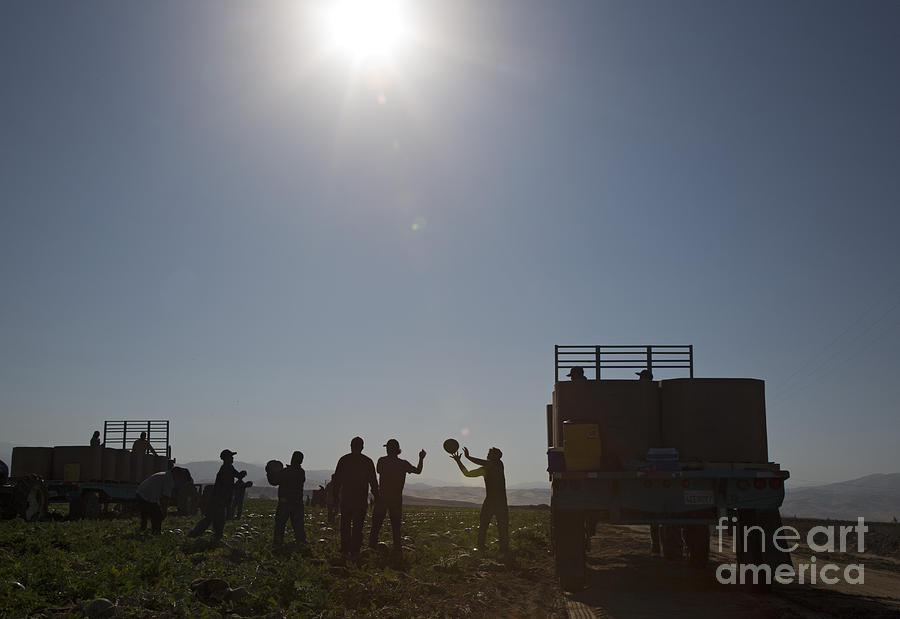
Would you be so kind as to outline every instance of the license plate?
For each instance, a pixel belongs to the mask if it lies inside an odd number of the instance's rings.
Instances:
[[[714,495],[713,491],[684,491],[684,501],[686,505],[714,505]]]

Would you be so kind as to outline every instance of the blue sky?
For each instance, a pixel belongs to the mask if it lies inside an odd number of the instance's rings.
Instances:
[[[414,36],[388,67],[363,66],[327,47],[317,15],[327,2],[5,2],[0,9],[0,400],[4,440],[22,444],[82,443],[104,419],[171,418],[174,454],[180,461],[214,459],[223,446],[239,451],[238,459],[261,462],[303,449],[308,468],[330,468],[358,433],[375,456],[387,438],[397,437],[409,458],[426,448],[426,476],[460,481],[454,463],[439,450],[444,437],[456,436],[476,452],[500,446],[511,483],[545,479],[544,405],[550,401],[553,344],[692,343],[698,376],[747,376],[767,380],[770,456],[790,469],[798,483],[834,481],[900,469],[896,445],[900,363],[900,253],[896,239],[900,188],[900,6],[893,2],[420,2],[408,5]]]

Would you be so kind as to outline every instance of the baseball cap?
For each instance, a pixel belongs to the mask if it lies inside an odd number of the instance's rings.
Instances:
[[[223,459],[229,456],[233,456],[237,454],[238,453],[227,449],[224,449],[220,454],[220,458]]]

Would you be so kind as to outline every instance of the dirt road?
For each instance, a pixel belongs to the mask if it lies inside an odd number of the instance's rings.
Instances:
[[[717,541],[713,540],[710,566],[704,570],[694,570],[684,562],[670,562],[649,554],[649,534],[646,526],[600,525],[588,555],[588,589],[567,596],[569,615],[577,618],[626,619],[652,618],[689,619],[720,617],[781,619],[786,618],[854,617],[900,617],[900,562],[885,557],[840,555],[828,557],[825,561],[843,566],[849,563],[865,563],[865,584],[812,585],[808,584],[774,585],[771,593],[754,593],[738,586],[718,584],[715,577],[715,566],[734,562],[734,555],[727,552],[719,553]],[[795,566],[802,562],[809,562],[809,555],[801,552],[793,556]]]

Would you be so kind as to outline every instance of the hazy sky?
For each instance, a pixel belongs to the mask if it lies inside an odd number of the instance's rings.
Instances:
[[[546,479],[544,410],[552,391],[553,344],[694,344],[697,376],[757,377],[767,380],[770,457],[786,466],[800,484],[900,471],[897,422],[900,397],[900,79],[900,2],[884,2],[415,1],[408,4],[409,37],[385,65],[332,48],[319,17],[328,2],[26,1],[0,3],[0,407],[3,440],[19,444],[84,444],[105,419],[170,418],[177,460],[215,459],[224,446],[257,463],[304,450],[307,468],[331,468],[359,433],[374,457],[388,437],[398,438],[408,459],[426,448],[425,476],[462,481],[440,444],[451,435],[481,455],[493,444],[502,448],[510,483]]]

